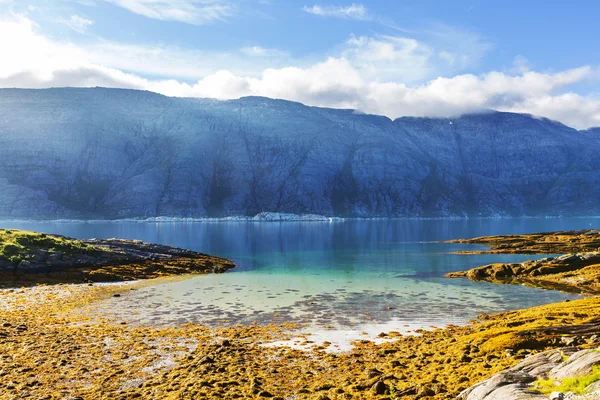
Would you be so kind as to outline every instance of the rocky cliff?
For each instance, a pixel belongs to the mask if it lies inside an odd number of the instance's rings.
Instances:
[[[588,214],[600,212],[600,137],[596,130],[580,132],[559,123],[527,115],[493,112],[449,118],[401,118],[393,121],[385,117],[361,114],[353,111],[316,108],[292,102],[253,97],[229,101],[171,98],[148,92],[130,90],[65,88],[41,90],[0,89],[0,217],[28,218],[111,218],[168,216],[179,217],[213,217],[235,215],[253,215],[263,212],[302,213],[342,216],[407,216]]]

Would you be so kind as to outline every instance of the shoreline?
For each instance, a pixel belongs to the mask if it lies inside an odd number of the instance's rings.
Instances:
[[[317,332],[313,338],[297,324],[244,325],[216,328],[190,323],[175,327],[159,328],[146,325],[130,325],[121,320],[104,318],[89,312],[96,302],[118,296],[120,301],[127,301],[126,292],[178,279],[186,279],[191,275],[176,275],[171,277],[104,284],[58,284],[0,290],[0,353],[0,390],[10,399],[26,395],[34,396],[49,395],[54,398],[77,397],[84,399],[101,398],[256,398],[341,399],[350,398],[452,399],[468,388],[516,364],[528,356],[542,351],[575,345],[582,348],[598,346],[596,331],[600,331],[600,297],[591,297],[491,315],[483,314],[466,325],[416,330],[412,332],[382,332],[373,339],[373,333],[353,342],[353,347],[339,351],[325,339],[329,331]]]
[[[209,328],[193,323],[171,328],[154,328],[150,326],[130,326],[121,321],[104,319],[86,313],[87,307],[97,301],[147,285],[159,284],[169,277],[128,283],[44,286],[14,290],[0,289],[0,296],[12,299],[13,308],[0,308],[0,353],[11,354],[11,359],[0,359],[0,369],[3,375],[0,390],[33,394],[54,390],[59,398],[68,395],[92,398],[101,383],[108,397],[149,396],[153,398],[170,398],[175,395],[186,397],[204,395],[210,398],[235,398],[236,392],[244,398],[270,395],[278,397],[294,394],[299,398],[316,398],[322,394],[330,397],[351,395],[355,398],[390,398],[390,388],[404,399],[430,398],[451,399],[470,386],[517,363],[528,355],[542,350],[565,346],[561,340],[565,333],[584,323],[600,310],[600,298],[576,300],[487,316],[464,326],[448,326],[443,329],[417,330],[413,336],[391,331],[383,334],[378,344],[370,339],[357,340],[349,351],[337,352],[326,342],[302,349],[265,343],[293,343],[295,337],[305,337],[305,342],[314,342],[312,336],[299,333],[297,325],[238,326],[223,328]],[[59,375],[47,363],[66,361]],[[32,296],[35,292],[42,293],[43,298]],[[24,372],[32,378],[22,379]],[[40,384],[32,385],[34,377]],[[552,332],[553,325],[560,333]],[[106,356],[111,361],[105,365]]]
[[[590,295],[600,295],[600,230],[586,230],[536,233],[530,234],[487,236],[470,239],[461,239],[446,241],[450,243],[460,243],[484,245],[485,249],[453,253],[466,255],[473,254],[559,254],[559,255],[516,263],[495,263],[482,266],[463,271],[451,272],[445,275],[449,278],[467,278],[474,281],[483,281],[500,284],[522,284],[530,287]]]
[[[561,219],[566,218],[589,219],[600,219],[600,215],[579,215],[571,216],[567,215],[549,216],[455,216],[433,217],[336,217],[332,216],[312,215],[316,218],[301,219],[303,218],[291,219],[255,219],[255,217],[242,216],[220,217],[202,217],[196,218],[174,217],[130,218],[108,219],[80,219],[74,218],[70,219],[66,218],[46,219],[27,219],[7,217],[0,217],[0,223],[58,223],[62,224],[77,223],[99,224],[104,223],[243,223],[251,222],[256,223],[311,222],[320,222],[324,223],[337,222],[378,221],[449,221],[486,220],[507,220],[530,219]],[[304,215],[296,215],[301,218]]]

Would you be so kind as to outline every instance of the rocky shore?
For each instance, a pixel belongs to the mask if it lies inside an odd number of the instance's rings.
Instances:
[[[481,250],[464,251],[456,252],[456,254],[558,254],[588,252],[595,252],[600,251],[600,230],[579,230],[577,231],[566,231],[510,235],[488,236],[466,239],[449,240],[447,243],[473,244],[487,246],[488,248]]]
[[[594,348],[579,350],[573,346],[539,353],[529,357],[513,367],[482,382],[464,391],[457,398],[461,400],[483,400],[488,399],[521,400],[573,400],[596,399],[600,398],[600,349]],[[577,393],[567,390],[575,390]]]
[[[89,305],[110,297],[126,302],[129,293],[143,285],[162,283],[161,279],[112,284],[63,284],[0,289],[0,399],[71,399],[147,399],[230,398],[325,399],[502,399],[549,398],[556,387],[556,396],[588,396],[597,372],[600,325],[600,298],[593,297],[493,315],[481,315],[469,325],[419,331],[414,335],[402,335],[396,332],[382,332],[380,336],[391,338],[380,345],[368,340],[357,341],[352,352],[327,352],[327,343],[304,351],[290,348],[264,345],[297,336],[296,327],[288,324],[265,326],[241,326],[213,329],[194,324],[158,329],[147,326],[130,326],[121,321],[102,319],[87,311]],[[129,266],[147,263],[157,264],[202,259],[197,253],[141,243],[114,241],[76,241],[73,252],[104,260],[97,251],[115,253],[114,257],[133,257],[119,266],[133,272],[127,276],[134,277],[138,270]],[[67,267],[99,271],[111,264],[92,265]],[[585,368],[568,367],[575,360],[585,361]],[[156,266],[158,275],[168,275],[173,270]],[[202,272],[219,271],[207,263]],[[56,252],[56,246],[46,248],[48,253]]]
[[[564,337],[571,337],[578,346],[599,346],[593,333],[599,326],[589,324],[600,312],[600,299],[586,299],[483,317],[469,326],[455,326],[404,336],[391,332],[381,334],[396,339],[377,345],[370,341],[359,341],[350,353],[326,352],[326,345],[304,351],[283,347],[266,347],[262,344],[290,338],[294,333],[295,326],[244,326],[216,329],[190,324],[175,328],[156,329],[143,326],[128,326],[120,321],[99,319],[86,312],[86,306],[101,299],[118,295],[120,301],[127,301],[127,293],[148,282],[139,281],[128,284],[59,285],[0,290],[3,301],[0,311],[0,390],[8,400],[25,397],[60,399],[69,398],[162,399],[211,398],[218,399],[241,398],[356,399],[452,399],[471,386],[514,365],[529,355],[544,350],[565,347]]]
[[[568,252],[568,254],[517,263],[498,263],[486,265],[468,270],[449,273],[445,276],[452,278],[466,278],[476,281],[486,281],[494,283],[522,284],[534,287],[586,294],[600,294],[600,230],[585,230],[583,231],[574,231],[483,237],[471,239],[463,239],[448,241],[452,243],[464,243],[490,246],[488,249],[464,252],[458,252],[458,254],[554,254]]]
[[[63,283],[119,281],[156,278],[166,276],[196,273],[220,273],[235,267],[234,263],[225,259],[191,251],[167,246],[127,240],[107,239],[76,240],[62,236],[14,230],[0,230],[0,281],[5,286],[13,286],[17,283]]]

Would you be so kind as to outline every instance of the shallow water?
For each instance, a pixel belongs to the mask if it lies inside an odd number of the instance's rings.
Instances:
[[[97,312],[138,323],[164,325],[198,322],[216,326],[237,324],[291,322],[305,323],[310,330],[334,329],[345,332],[394,330],[464,323],[482,312],[489,313],[575,298],[571,295],[513,285],[496,285],[442,277],[446,272],[466,269],[493,262],[514,262],[533,258],[527,255],[453,255],[449,252],[475,247],[435,242],[440,240],[487,235],[573,229],[599,228],[599,218],[556,218],[549,219],[400,220],[327,222],[225,222],[221,223],[147,222],[0,222],[0,227],[36,230],[82,238],[117,238],[138,239],[187,248],[229,258],[238,264],[237,268],[225,274],[205,276],[143,288],[99,304]]]

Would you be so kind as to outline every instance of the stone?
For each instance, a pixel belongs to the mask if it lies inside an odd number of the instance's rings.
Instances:
[[[370,391],[374,394],[378,395],[382,395],[387,393],[389,389],[385,383],[381,381],[377,381],[371,388]]]
[[[544,396],[534,397],[536,395],[526,394],[527,385],[535,381],[534,377],[523,371],[509,371],[511,370],[495,375],[488,379],[460,393],[458,398],[462,400],[504,400],[509,399],[513,400],[545,398]]]
[[[590,393],[599,392],[600,390],[600,381],[597,381],[587,386],[584,391],[586,393]]]
[[[550,371],[549,376],[554,379],[561,380],[565,378],[583,376],[591,373],[594,366],[600,364],[600,352],[595,349],[589,349],[587,350],[583,350],[575,353],[570,356],[567,361],[557,366]]]
[[[376,369],[371,369],[367,371],[367,378],[370,379],[374,378],[378,376],[382,375],[382,372]]]
[[[212,364],[214,363],[214,359],[208,356],[205,356],[200,360],[198,364],[202,365],[207,364]]]
[[[578,339],[575,337],[561,337],[561,342],[568,346],[572,346],[572,345],[576,344],[576,343]]]
[[[549,400],[564,400],[565,396],[564,393],[560,392],[552,392],[549,397]]]

